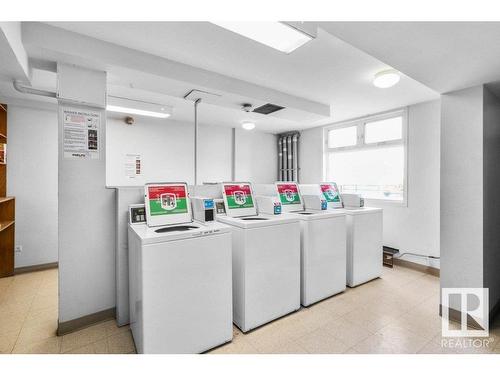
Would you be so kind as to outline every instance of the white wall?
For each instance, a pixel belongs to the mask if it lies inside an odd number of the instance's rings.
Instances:
[[[382,206],[384,210],[384,245],[400,249],[401,252],[412,252],[417,254],[439,256],[440,252],[440,146],[440,100],[409,106],[408,111],[408,207]],[[439,267],[439,261],[407,255],[401,259],[435,267]]]
[[[9,105],[8,110],[8,159],[7,194],[16,197],[16,232],[15,244],[22,246],[22,252],[15,253],[15,267],[19,267],[58,262],[57,226],[58,222],[58,190],[57,179],[58,171],[57,138],[58,127],[56,111],[52,107],[46,110]]]
[[[192,185],[194,178],[193,162],[194,160],[193,149],[194,126],[190,123],[165,120],[137,118],[135,124],[131,126],[126,125],[121,117],[108,117],[107,134],[108,155],[107,164],[107,186],[138,186],[150,181],[185,181]],[[270,183],[275,181],[277,166],[276,135],[255,131],[248,131],[237,129],[235,143],[236,154],[235,161],[236,179],[247,180],[257,183]],[[227,127],[208,125],[199,125],[198,170],[198,183],[227,181],[231,179],[232,129]],[[143,174],[141,178],[131,179],[125,176],[124,168],[125,154],[141,154]]]
[[[441,102],[441,201],[440,235],[441,263],[441,287],[483,287],[483,165],[483,86],[479,86],[442,95]]]
[[[409,135],[408,142],[408,207],[384,205],[378,205],[384,209],[384,245],[398,248],[402,252],[410,252],[421,254],[439,256],[439,199],[440,137],[440,101],[435,101],[408,106]],[[310,183],[317,183],[323,180],[323,128],[314,128],[301,132],[299,150],[300,182],[305,184]],[[439,267],[439,261],[430,261],[417,257],[408,256],[402,259]]]
[[[484,175],[484,185],[483,189],[484,193],[483,211],[484,225],[483,231],[484,239],[483,253],[484,275],[484,287],[489,288],[489,299],[490,309],[493,309],[500,301],[500,260],[500,253],[499,249],[500,239],[500,233],[498,229],[500,226],[500,194],[498,194],[498,189],[500,185],[500,173],[498,173],[498,167],[500,163],[500,99],[496,96],[487,88],[484,89],[483,116],[484,122],[483,133],[484,163],[483,167]]]
[[[255,184],[270,183],[274,183],[277,178],[277,171],[278,167],[277,162],[277,138],[275,135],[261,132],[251,131],[251,132],[240,129],[236,129],[235,140],[235,180],[244,181],[249,181]]]

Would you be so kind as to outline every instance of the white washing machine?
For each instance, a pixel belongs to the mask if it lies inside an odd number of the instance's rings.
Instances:
[[[226,225],[215,222],[201,224],[190,220],[191,212],[186,184],[146,184],[146,210],[148,223],[168,222],[171,224],[150,227],[145,223],[129,224],[129,243],[130,315],[132,333],[138,353],[200,353],[232,340],[232,293],[231,228]],[[162,214],[161,210],[170,211]],[[165,203],[165,197],[169,197]]]
[[[280,215],[257,215],[256,206],[250,183],[235,183],[222,183],[224,203],[226,215],[217,214],[217,220],[232,227],[233,281],[233,321],[244,333],[299,309],[300,305],[300,224],[297,218]]]
[[[317,193],[319,204],[316,210],[308,209],[297,184],[292,182],[275,182],[276,192],[281,203],[283,215],[299,218],[301,225],[301,305],[307,306],[341,292],[346,289],[346,217],[344,210],[327,211],[326,200],[320,199]],[[323,202],[323,210],[320,209]]]
[[[353,287],[382,276],[383,266],[383,210],[379,208],[362,207],[364,208],[348,209],[345,210],[347,227],[347,285]]]
[[[381,208],[361,207],[349,207],[344,210],[346,215],[347,233],[347,285],[353,287],[379,277],[382,275],[383,263],[383,211]],[[339,210],[343,205],[341,195],[337,186],[334,182],[324,182],[316,186],[317,191],[322,193],[324,197],[328,202],[329,209],[334,212]],[[364,200],[360,197],[357,201],[360,206],[364,205]],[[311,188],[315,185],[309,185]]]

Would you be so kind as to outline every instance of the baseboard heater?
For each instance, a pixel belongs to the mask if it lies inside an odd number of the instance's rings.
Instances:
[[[383,265],[392,268],[394,267],[394,259],[395,255],[399,254],[399,250],[391,247],[385,246],[383,246]]]

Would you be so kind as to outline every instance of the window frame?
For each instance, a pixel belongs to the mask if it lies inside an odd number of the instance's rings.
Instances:
[[[381,198],[366,198],[365,202],[369,205],[377,206],[378,205],[397,206],[408,207],[408,107],[399,109],[340,122],[325,126],[323,130],[323,181],[328,179],[327,175],[329,168],[329,156],[332,152],[370,149],[387,146],[396,146],[403,145],[404,152],[403,191],[403,199],[399,201]],[[402,117],[402,138],[397,140],[393,140],[377,142],[365,144],[365,124],[372,122],[393,118],[395,117]],[[328,134],[330,130],[343,128],[357,126],[357,144],[352,146],[334,147],[330,148],[328,144]]]

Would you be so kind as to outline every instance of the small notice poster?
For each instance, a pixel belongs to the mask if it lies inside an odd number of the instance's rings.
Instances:
[[[298,189],[296,184],[288,184],[284,183],[282,184],[277,184],[277,188],[280,199],[280,201],[282,205],[286,205],[301,204],[300,195],[299,197]]]
[[[337,184],[321,184],[320,187],[324,197],[329,203],[332,202],[338,203],[340,200],[338,189],[336,185]]]
[[[253,208],[254,206],[250,185],[246,184],[236,184],[234,185],[224,185],[224,191],[226,195],[227,204],[229,209],[234,209]]]
[[[151,216],[160,216],[167,215],[184,214],[188,213],[187,202],[187,193],[185,185],[152,185],[148,187],[147,202]]]
[[[100,155],[100,130],[101,114],[99,111],[95,111],[72,108],[63,108],[63,142],[64,158],[75,159],[99,159]]]
[[[141,176],[141,156],[138,154],[126,154],[125,157],[125,175],[129,178],[135,178],[139,176]]]

